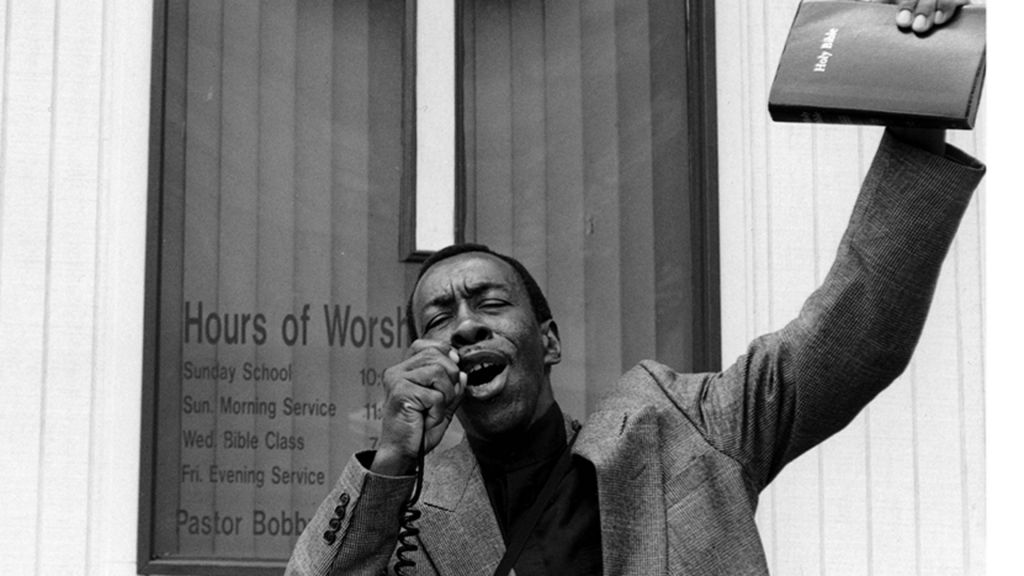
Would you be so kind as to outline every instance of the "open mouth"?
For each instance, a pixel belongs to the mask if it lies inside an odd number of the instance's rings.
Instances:
[[[473,389],[479,389],[478,392],[483,393],[486,388],[488,392],[496,393],[504,379],[498,378],[504,373],[508,366],[508,358],[503,354],[489,350],[475,350],[460,357],[459,369],[467,374],[467,387]]]

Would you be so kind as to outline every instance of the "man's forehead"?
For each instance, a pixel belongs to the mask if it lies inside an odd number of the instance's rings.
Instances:
[[[414,300],[417,306],[425,304],[434,298],[450,295],[455,291],[473,291],[483,288],[506,288],[513,291],[524,290],[520,278],[511,265],[496,256],[483,252],[466,252],[449,257],[434,264],[421,277],[415,289]]]

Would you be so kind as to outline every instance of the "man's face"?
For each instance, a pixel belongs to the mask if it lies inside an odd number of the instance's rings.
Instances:
[[[486,253],[468,252],[437,262],[420,278],[413,297],[413,315],[422,338],[448,343],[459,353],[461,370],[468,374],[468,384],[458,415],[467,432],[477,437],[490,438],[510,432],[520,431],[541,416],[554,403],[546,368],[560,360],[560,345],[551,319],[539,324],[533,312],[528,295],[518,275],[512,267],[500,259]]]

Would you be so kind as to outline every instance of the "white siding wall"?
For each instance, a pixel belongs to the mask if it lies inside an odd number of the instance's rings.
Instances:
[[[152,4],[136,0],[7,0],[0,3],[0,307],[0,433],[5,448],[0,464],[0,557],[6,574],[135,574],[145,213]]]
[[[928,323],[912,364],[904,375],[843,432],[792,464],[762,496],[758,518],[773,575],[808,574],[894,575],[983,574],[984,552],[983,288],[982,193],[974,199],[946,263]],[[727,363],[738,356],[752,337],[784,326],[827,272],[863,177],[881,134],[881,129],[772,124],[767,115],[767,94],[797,2],[728,0],[716,3],[719,116],[723,353]],[[984,159],[984,109],[974,132],[949,132],[951,142]]]

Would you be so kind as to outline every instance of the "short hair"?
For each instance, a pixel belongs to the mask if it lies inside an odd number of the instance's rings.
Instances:
[[[408,298],[406,309],[406,322],[410,341],[419,338],[413,314],[413,298],[419,282],[429,268],[441,261],[467,252],[479,252],[491,255],[509,264],[518,275],[527,293],[533,312],[538,323],[552,319],[552,314],[546,298],[536,281],[523,264],[513,257],[499,253],[482,244],[468,243],[461,243],[448,246],[431,254],[423,263],[419,271],[413,289]],[[552,327],[557,332],[558,328]]]

